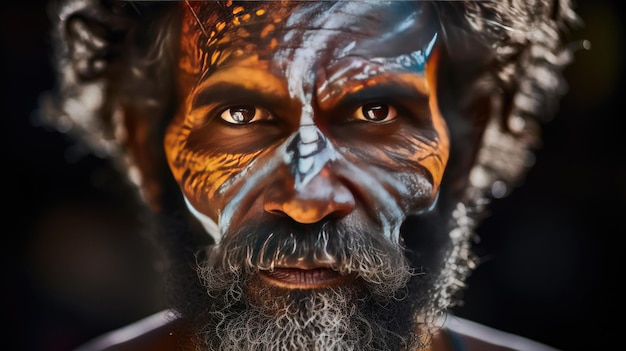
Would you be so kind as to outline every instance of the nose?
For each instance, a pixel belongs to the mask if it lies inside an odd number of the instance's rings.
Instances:
[[[293,182],[276,181],[266,189],[264,200],[264,210],[271,213],[285,215],[297,222],[305,224],[310,224],[319,222],[326,218],[341,218],[352,212],[355,208],[355,200],[351,190],[325,167],[307,182],[295,187]]]

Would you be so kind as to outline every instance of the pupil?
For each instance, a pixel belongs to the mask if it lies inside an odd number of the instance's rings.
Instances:
[[[247,122],[251,120],[253,118],[255,111],[254,107],[245,106],[242,106],[238,107],[234,107],[230,109],[231,116],[234,121],[239,122]]]
[[[368,104],[363,106],[364,114],[369,120],[376,120],[376,121],[385,119],[388,116],[389,110],[388,106],[383,104]]]

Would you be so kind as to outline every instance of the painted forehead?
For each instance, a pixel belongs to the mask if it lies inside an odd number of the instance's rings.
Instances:
[[[182,29],[181,69],[192,74],[209,74],[221,65],[241,58],[254,56],[260,60],[276,61],[290,58],[290,54],[301,48],[306,47],[315,51],[322,64],[349,56],[354,56],[377,61],[393,61],[380,63],[401,65],[416,70],[421,70],[428,53],[434,44],[438,29],[438,22],[428,2],[418,1],[367,2],[333,1],[271,1],[211,2],[185,2]]]

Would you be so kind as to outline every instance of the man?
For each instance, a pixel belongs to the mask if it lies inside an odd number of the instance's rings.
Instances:
[[[83,350],[550,350],[547,346],[445,314],[457,301],[465,280],[479,261],[471,252],[473,230],[490,198],[505,196],[523,175],[538,138],[538,121],[551,115],[562,90],[561,71],[572,59],[562,40],[565,29],[577,20],[568,1],[268,1],[134,2],[66,0],[56,8],[59,81],[58,95],[49,98],[47,116],[56,123],[70,123],[78,136],[97,152],[105,152],[124,169],[160,225],[156,231],[167,256],[171,309],[85,345]]]

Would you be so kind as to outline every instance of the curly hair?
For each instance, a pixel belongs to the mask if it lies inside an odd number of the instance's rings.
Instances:
[[[469,239],[491,199],[505,196],[516,187],[532,164],[534,151],[541,145],[541,124],[549,121],[555,114],[561,97],[568,89],[562,72],[573,61],[573,48],[567,40],[568,33],[581,23],[570,0],[528,0],[468,1],[424,1],[424,6],[432,6],[439,19],[439,41],[442,58],[437,78],[447,83],[438,92],[440,108],[448,123],[451,136],[450,160],[442,185],[453,199],[448,205],[456,245],[450,259],[465,259],[470,256]],[[41,106],[41,116],[45,123],[70,134],[88,150],[111,160],[136,187],[142,200],[157,213],[179,213],[184,206],[175,183],[169,172],[162,147],[165,130],[178,103],[175,74],[178,66],[178,36],[182,11],[193,11],[187,1],[153,2],[106,0],[61,0],[52,4],[54,56],[58,87],[47,95]],[[460,271],[457,276],[466,276],[471,268],[449,265]],[[222,2],[215,2],[213,10],[219,11]],[[441,293],[453,295],[455,289]]]
[[[176,36],[176,22],[185,7],[179,2],[153,2],[102,0],[64,0],[52,4],[51,10],[54,14],[53,42],[56,50],[54,64],[57,70],[58,88],[49,94],[42,107],[44,121],[74,135],[93,152],[110,158],[128,172],[129,179],[141,187],[146,200],[156,209],[163,205],[160,173],[165,167],[160,147],[162,135],[176,102],[174,75],[177,48],[173,40]],[[565,39],[569,30],[580,23],[570,0],[510,0],[506,1],[431,1],[440,18],[441,40],[447,54],[442,75],[457,86],[456,91],[442,93],[444,99],[463,100],[465,107],[455,103],[456,110],[443,114],[451,118],[472,107],[472,100],[482,96],[489,99],[490,108],[482,115],[463,116],[476,135],[478,148],[473,156],[458,158],[458,162],[472,162],[472,169],[467,183],[459,185],[461,197],[478,212],[488,198],[505,196],[518,182],[532,163],[532,151],[540,145],[540,124],[547,121],[555,114],[560,98],[568,89],[561,73],[572,60],[572,48]],[[451,123],[453,129],[466,128],[463,123]],[[141,143],[141,148],[128,148],[131,143]]]

